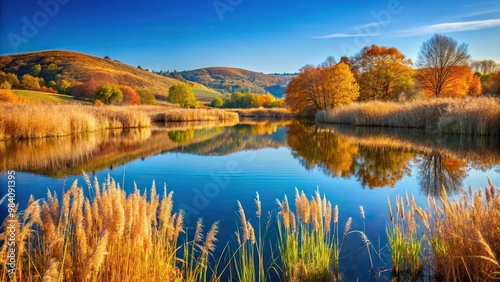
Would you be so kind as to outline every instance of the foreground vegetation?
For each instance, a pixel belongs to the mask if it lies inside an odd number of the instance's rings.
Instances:
[[[71,135],[77,133],[89,133],[106,129],[127,128],[139,128],[151,126],[152,122],[185,121],[210,121],[214,120],[227,121],[238,121],[238,114],[227,112],[221,110],[185,109],[157,106],[108,106],[104,107],[79,105],[61,105],[39,104],[33,105],[11,104],[0,104],[0,140],[11,139],[25,139]]]
[[[433,129],[440,133],[451,134],[494,135],[500,135],[500,101],[495,98],[471,98],[466,100],[444,99],[437,99],[426,101],[418,101],[406,103],[380,102],[375,101],[363,103],[357,103],[336,109],[330,112],[324,111],[318,112],[315,119],[320,122],[357,125],[364,126],[402,127],[409,128],[422,128]]]
[[[79,186],[77,181],[60,197],[49,191],[46,199],[35,200],[31,198],[25,211],[21,213],[11,207],[18,220],[12,226],[5,220],[0,238],[2,281],[13,279],[20,281],[114,281],[122,279],[137,281],[146,279],[150,281],[220,281],[221,277],[239,281],[266,281],[272,270],[287,281],[328,281],[341,279],[339,265],[343,256],[342,247],[346,236],[359,235],[363,243],[362,251],[366,252],[374,270],[373,258],[381,256],[384,248],[375,249],[363,230],[352,230],[353,219],[349,218],[342,227],[339,221],[339,209],[318,192],[310,199],[302,192],[296,191],[294,213],[285,194],[283,201],[277,201],[279,209],[275,224],[271,218],[264,227],[260,219],[263,212],[258,193],[255,200],[258,223],[251,224],[238,201],[239,222],[236,247],[231,250],[227,245],[220,258],[211,256],[216,248],[218,222],[213,223],[208,231],[204,233],[202,219],[198,220],[193,235],[184,227],[184,211],[173,212],[173,193],[165,191],[160,195],[153,184],[150,190],[141,194],[137,188],[128,196],[113,179],[107,178],[104,183],[92,182],[85,174],[86,189]],[[388,246],[394,276],[403,279],[417,279],[424,269],[431,273],[428,277],[455,281],[472,280],[488,281],[500,278],[500,194],[490,181],[488,187],[474,192],[470,190],[454,201],[448,198],[444,189],[438,203],[429,197],[429,207],[425,210],[417,206],[413,198],[398,196],[395,201],[395,209],[389,200]],[[11,232],[16,234],[16,272],[9,278],[7,256],[11,250],[6,246]],[[272,224],[278,225],[277,246],[265,237]],[[271,260],[265,259],[264,250],[267,241],[276,253],[271,252]],[[359,207],[364,227],[366,219],[364,209]]]

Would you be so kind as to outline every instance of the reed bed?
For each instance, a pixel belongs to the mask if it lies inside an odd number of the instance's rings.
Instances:
[[[309,200],[302,190],[301,194],[296,188],[295,203],[296,213],[292,212],[286,195],[282,201],[276,200],[279,207],[278,220],[278,249],[282,263],[281,270],[286,281],[337,281],[342,277],[339,268],[340,256],[344,240],[348,236],[355,233],[359,233],[371,259],[371,254],[370,250],[373,246],[363,231],[351,230],[352,218],[347,219],[342,232],[339,220],[339,213],[338,206],[332,207],[331,202],[326,200],[325,196],[321,197],[319,191]],[[364,210],[361,206],[361,216],[365,218]]]
[[[227,109],[228,111],[237,113],[240,118],[257,118],[267,119],[271,118],[272,119],[289,119],[295,117],[296,115],[292,113],[289,109],[283,108],[263,108],[243,109],[237,108],[235,109]]]
[[[345,124],[349,124],[361,126],[375,126],[392,127],[415,128],[423,128],[435,130],[440,133],[453,134],[492,135],[500,135],[500,101],[495,98],[469,98],[467,99],[435,99],[427,101],[418,101],[407,103],[401,103],[374,101],[363,103],[355,103],[329,112],[323,111],[316,113],[316,120],[319,122]]]
[[[429,207],[425,210],[417,206],[412,196],[410,201],[407,194],[405,200],[401,196],[397,196],[395,201],[396,209],[392,209],[391,203],[388,198],[388,206],[391,222],[387,228],[388,245],[392,264],[393,274],[399,278],[403,272],[413,279],[417,279],[424,266],[434,279],[448,281],[498,281],[500,277],[500,194],[488,178],[489,186],[474,192],[469,186],[469,191],[462,190],[461,196],[453,200],[449,198],[444,187],[437,202],[433,197],[428,197]]]
[[[141,194],[137,188],[128,196],[113,179],[108,177],[103,183],[93,182],[84,173],[85,189],[76,182],[60,197],[49,191],[46,199],[35,200],[31,197],[25,211],[16,213],[17,218],[12,228],[11,222],[4,221],[0,235],[0,281],[220,281],[226,272],[230,281],[260,281],[273,280],[269,274],[273,269],[283,281],[332,281],[343,280],[339,269],[345,237],[358,233],[368,256],[373,270],[373,256],[381,257],[380,253],[384,248],[376,250],[365,233],[366,221],[364,209],[360,206],[360,213],[363,220],[363,230],[352,230],[353,221],[350,217],[343,226],[339,223],[339,209],[317,191],[310,199],[296,188],[294,212],[285,194],[283,200],[278,200],[277,241],[267,240],[267,233],[273,223],[270,218],[263,229],[261,223],[262,210],[259,194],[255,199],[257,223],[251,223],[242,206],[238,201],[237,246],[222,263],[227,247],[223,249],[220,259],[212,256],[216,248],[218,222],[214,223],[208,231],[204,232],[202,219],[198,220],[193,234],[189,235],[183,224],[184,211],[173,212],[173,192],[163,191],[162,196],[157,192],[154,182],[150,190]],[[476,192],[463,191],[461,196],[453,200],[448,197],[444,188],[438,202],[429,197],[429,207],[425,210],[417,206],[413,195],[397,196],[393,204],[388,198],[389,222],[387,228],[389,254],[395,279],[416,281],[423,278],[450,281],[497,281],[500,277],[500,193],[489,180],[489,186]],[[13,228],[15,233],[17,268],[13,278],[8,276],[7,255],[9,251],[6,239]],[[271,255],[266,264],[264,256],[265,243],[270,241]]]
[[[219,110],[185,109],[157,106],[109,106],[103,107],[79,105],[75,104],[67,105],[33,104],[35,105],[0,104],[0,140],[17,139],[29,139],[47,137],[65,136],[80,133],[89,133],[107,129],[128,128],[139,128],[150,127],[152,122],[159,121],[165,122],[178,121],[238,121],[238,114]]]
[[[218,224],[214,223],[208,232],[204,235],[202,221],[198,221],[193,241],[181,240],[185,231],[183,225],[184,212],[173,213],[173,192],[167,192],[165,187],[162,197],[157,192],[154,183],[148,193],[141,194],[137,188],[133,193],[127,196],[117,183],[109,178],[101,185],[95,179],[93,184],[85,174],[88,192],[75,181],[69,190],[63,194],[61,204],[56,194],[48,193],[46,200],[37,200],[31,199],[26,210],[19,214],[19,219],[15,227],[17,249],[16,254],[17,268],[14,277],[8,278],[7,264],[7,222],[4,223],[4,232],[0,234],[1,247],[0,254],[2,281],[13,279],[17,281],[119,281],[123,279],[127,281],[206,281],[209,258],[215,247]]]

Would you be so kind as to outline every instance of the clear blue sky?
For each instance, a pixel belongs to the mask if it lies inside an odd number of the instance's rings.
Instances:
[[[408,57],[415,59],[421,44],[436,32],[450,35],[458,41],[468,43],[472,59],[493,59],[500,62],[500,1],[429,0],[386,0],[378,1],[356,0],[279,0],[275,1],[247,0],[149,0],[142,1],[118,0],[1,0],[1,20],[0,24],[1,42],[0,54],[8,54],[53,49],[72,50],[102,57],[107,56],[132,65],[157,70],[185,70],[213,66],[227,66],[244,68],[261,72],[294,72],[307,63],[318,64],[331,54],[338,60],[342,55],[354,55],[364,46],[374,44],[396,47]]]

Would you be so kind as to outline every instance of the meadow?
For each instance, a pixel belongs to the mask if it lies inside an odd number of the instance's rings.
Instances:
[[[349,218],[344,222],[339,222],[339,208],[318,191],[309,197],[297,189],[293,203],[286,198],[276,200],[278,212],[267,219],[261,218],[270,211],[262,210],[259,195],[255,197],[255,209],[250,217],[238,201],[236,241],[225,246],[217,245],[218,222],[206,223],[200,218],[193,231],[184,227],[184,211],[173,211],[173,191],[157,188],[154,182],[149,190],[142,193],[137,189],[128,196],[116,181],[108,177],[102,184],[84,174],[85,183],[74,182],[69,189],[59,196],[49,191],[45,199],[31,199],[23,212],[16,211],[17,221],[11,229],[5,220],[0,236],[1,272],[2,281],[13,279],[17,281],[113,281],[124,279],[130,281],[221,281],[222,277],[238,281],[268,281],[272,272],[286,281],[335,281],[343,279],[339,267],[345,254],[342,249],[345,237],[357,235],[364,246],[357,251],[364,252],[369,256],[373,273],[391,270],[393,278],[403,280],[428,279],[492,281],[500,277],[500,192],[489,180],[489,186],[475,191],[463,191],[459,197],[449,198],[444,189],[437,199],[430,197],[426,208],[419,207],[407,193],[388,200],[387,247],[374,245],[376,238],[368,238],[364,231],[369,222],[362,205],[359,209],[359,218]],[[9,278],[7,239],[13,231],[16,235],[16,273]],[[384,255],[390,256],[390,263],[385,270],[376,268],[374,261]],[[267,238],[269,228],[278,228],[277,238]],[[358,230],[352,229],[353,221],[361,221],[363,227]],[[217,247],[223,250],[220,257],[211,256]],[[264,248],[271,248],[273,252],[264,252]],[[249,221],[254,215],[258,221]]]
[[[451,134],[492,135],[500,135],[500,101],[495,98],[470,98],[468,99],[436,99],[425,101],[419,101],[404,103],[385,102],[375,101],[360,103],[354,103],[334,110],[329,112],[325,111],[317,112],[315,121],[327,123],[348,124],[360,126],[376,126],[389,127],[420,128],[431,129],[438,133]]]

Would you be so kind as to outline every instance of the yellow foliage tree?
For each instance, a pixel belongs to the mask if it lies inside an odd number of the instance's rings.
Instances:
[[[348,65],[342,62],[333,66],[325,68],[317,67],[307,67],[302,70],[298,76],[293,78],[285,91],[286,97],[285,103],[293,112],[311,114],[317,111],[332,109],[339,106],[350,103],[358,98],[359,94],[359,87]]]
[[[406,59],[404,55],[397,49],[393,47],[388,47],[373,45],[364,49],[354,58],[354,67],[359,73],[357,76],[360,87],[360,100],[390,100],[394,101],[398,99],[399,94],[410,88],[413,84],[413,72],[411,59]]]

